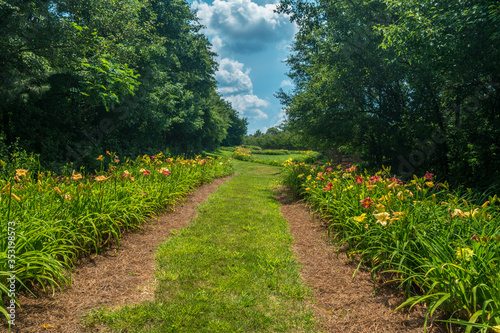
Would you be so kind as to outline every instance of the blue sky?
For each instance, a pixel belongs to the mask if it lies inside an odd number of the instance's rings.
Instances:
[[[279,125],[283,119],[282,107],[277,99],[273,96],[279,88],[289,89],[291,84],[286,74],[288,70],[283,61],[288,56],[288,47],[292,43],[296,28],[286,16],[273,13],[278,1],[254,0],[216,0],[210,1],[190,0],[192,8],[197,10],[200,21],[205,27],[203,31],[213,45],[213,49],[218,55],[219,69],[216,75],[220,94],[239,112],[241,117],[247,118],[249,122],[248,133],[253,133],[258,129],[264,132],[270,127]]]

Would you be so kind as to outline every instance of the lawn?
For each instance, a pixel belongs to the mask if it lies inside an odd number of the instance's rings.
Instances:
[[[158,248],[156,277],[158,282],[154,301],[125,307],[115,312],[101,310],[86,319],[89,325],[100,322],[117,331],[140,332],[314,332],[314,320],[312,314],[305,306],[305,300],[311,292],[299,278],[297,264],[290,246],[293,241],[286,221],[280,213],[279,204],[273,195],[273,189],[278,181],[281,169],[273,166],[234,161],[237,176],[221,186],[199,209],[199,215],[192,221],[192,225],[183,229],[174,237],[170,237]]]

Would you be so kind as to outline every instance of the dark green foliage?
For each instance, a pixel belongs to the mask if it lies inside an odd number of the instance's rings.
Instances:
[[[290,14],[299,27],[292,53],[288,60],[290,78],[295,81],[295,89],[290,93],[278,92],[278,96],[286,106],[287,128],[307,142],[326,148],[341,148],[353,153],[362,153],[362,157],[371,167],[392,166],[392,170],[404,177],[416,173],[420,175],[430,171],[455,183],[483,187],[500,182],[500,147],[497,142],[500,135],[500,37],[499,5],[497,1],[444,1],[436,2],[428,0],[394,1],[389,0],[336,2],[320,0],[313,4],[307,1],[281,0],[279,11]]]
[[[284,131],[280,129],[275,127],[270,127],[264,134],[258,129],[254,135],[246,136],[243,142],[246,145],[251,145],[260,147],[266,149],[278,149],[301,150],[306,150],[309,146],[298,136],[293,134],[288,131]]]
[[[248,121],[245,117],[244,119],[238,117],[237,113],[230,113],[230,125],[227,130],[227,134],[226,138],[222,142],[222,146],[231,147],[238,146],[242,144],[245,136],[247,132],[248,125]]]
[[[214,74],[218,66],[207,38],[199,32],[201,28],[193,11],[186,0],[147,1],[143,0],[84,0],[55,1],[33,0],[29,1],[9,0],[0,2],[0,130],[4,148],[20,139],[18,147],[39,154],[44,165],[54,168],[69,161],[92,168],[96,157],[107,150],[130,156],[159,151],[193,154],[217,148],[226,137],[230,124],[239,122],[236,111],[217,94]]]

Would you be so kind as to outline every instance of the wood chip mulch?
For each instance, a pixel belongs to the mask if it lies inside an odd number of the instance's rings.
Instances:
[[[354,280],[353,275],[357,267],[356,263],[348,260],[344,252],[337,253],[338,249],[327,235],[326,227],[308,208],[305,204],[300,202],[286,189],[280,188],[275,194],[281,205],[281,212],[289,223],[291,233],[295,240],[293,247],[297,259],[302,266],[300,272],[303,279],[313,290],[313,300],[309,303],[318,321],[317,328],[324,332],[360,333],[365,332],[381,332],[394,333],[399,332],[422,333],[423,329],[425,310],[420,308],[410,312],[406,311],[393,311],[405,300],[400,292],[393,288],[377,285],[374,296],[374,284],[369,272],[363,269],[359,270]],[[428,324],[427,331],[434,333],[445,332],[442,327],[434,327]]]
[[[179,229],[188,225],[190,221],[197,213],[196,206],[202,203],[223,183],[232,177],[226,177],[201,186],[188,196],[184,204],[175,206],[173,212],[161,216],[144,225],[141,230],[124,234],[119,247],[113,246],[106,252],[81,259],[77,264],[72,275],[73,285],[62,292],[56,292],[55,296],[48,295],[38,290],[36,298],[28,294],[24,294],[18,298],[23,309],[16,309],[16,324],[11,331],[24,333],[53,332],[71,333],[85,331],[80,323],[81,317],[92,309],[97,309],[103,307],[114,308],[122,305],[137,303],[154,299],[154,282],[155,248],[170,235],[172,229]],[[0,326],[0,332],[7,332],[7,325]]]
[[[72,277],[73,285],[62,292],[56,292],[55,297],[38,291],[36,297],[25,294],[18,298],[23,308],[16,311],[16,326],[11,332],[58,332],[69,333],[86,331],[79,322],[82,316],[92,310],[104,307],[113,308],[123,305],[152,300],[154,296],[154,258],[155,248],[170,235],[172,229],[179,229],[188,225],[190,220],[197,214],[196,206],[205,201],[220,185],[232,177],[227,177],[202,186],[189,196],[185,204],[176,207],[174,212],[163,215],[144,226],[141,232],[125,233],[119,248],[111,247],[107,252],[81,259],[75,268]],[[351,279],[357,264],[347,260],[344,253],[337,254],[337,249],[326,235],[325,226],[301,203],[283,188],[276,192],[276,197],[282,205],[280,210],[289,223],[291,232],[295,240],[293,247],[297,258],[301,265],[301,276],[313,291],[313,300],[308,301],[317,320],[317,328],[324,332],[360,333],[367,332],[373,333],[380,332],[396,333],[401,332],[418,333],[423,332],[423,322],[424,310],[420,308],[412,312],[404,311],[395,313],[394,309],[402,302],[403,298],[400,292],[394,289],[377,286],[377,293],[373,295],[373,283],[368,271],[360,269],[355,279]],[[439,333],[446,331],[432,323],[428,329],[428,333]],[[7,332],[5,325],[0,327],[0,332]]]

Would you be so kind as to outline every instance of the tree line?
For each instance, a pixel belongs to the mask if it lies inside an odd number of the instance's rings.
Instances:
[[[269,127],[264,134],[261,130],[257,130],[254,134],[247,135],[243,140],[243,144],[250,146],[257,146],[264,149],[273,149],[296,150],[307,150],[308,147],[304,145],[300,137],[294,135],[290,132],[283,129],[279,127]]]
[[[281,91],[277,93],[286,109],[288,130],[323,148],[335,147],[350,152],[361,153],[364,160],[372,167],[391,166],[393,171],[404,177],[429,171],[458,184],[483,187],[500,182],[500,2],[491,0],[432,1],[428,0],[357,0],[343,1],[319,0],[313,1],[281,0],[278,11],[289,15],[298,28],[291,54],[287,61],[295,88],[290,92]]]
[[[55,166],[70,162],[81,165],[91,165],[97,156],[107,150],[129,156],[161,150],[176,154],[192,154],[217,148],[221,144],[239,144],[246,133],[247,121],[238,117],[237,111],[216,92],[215,73],[218,65],[208,40],[200,31],[202,27],[186,0],[0,0],[0,136],[0,154],[5,154],[14,148],[38,153],[45,164]]]

